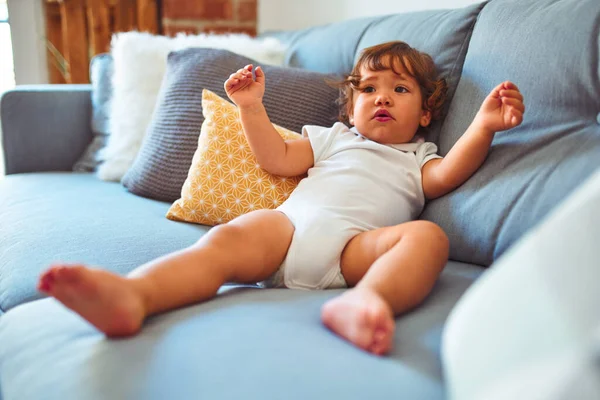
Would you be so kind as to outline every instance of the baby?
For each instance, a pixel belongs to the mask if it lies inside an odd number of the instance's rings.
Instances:
[[[212,229],[193,245],[140,266],[125,277],[80,265],[54,265],[40,276],[38,289],[57,299],[110,337],[134,335],[139,330],[147,316],[212,298],[225,282],[260,283],[264,286],[311,289],[352,288],[324,304],[321,315],[323,323],[336,334],[366,351],[380,355],[391,351],[394,332],[394,318],[421,303],[431,290],[448,258],[448,239],[442,230],[431,222],[416,220],[426,200],[442,196],[465,182],[483,163],[495,133],[520,125],[525,108],[518,88],[510,82],[501,83],[487,96],[470,127],[444,158],[436,155],[437,146],[417,139],[417,131],[439,116],[445,96],[445,81],[437,78],[432,58],[402,42],[390,42],[365,49],[350,75],[341,84],[341,116],[353,129],[340,122],[331,127],[305,126],[301,140],[284,141],[271,124],[262,102],[266,78],[262,68],[249,65],[232,74],[225,83],[226,94],[238,107],[244,131],[261,167],[276,176],[308,175],[278,209],[253,211]]]

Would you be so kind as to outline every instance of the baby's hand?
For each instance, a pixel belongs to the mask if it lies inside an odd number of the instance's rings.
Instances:
[[[230,99],[240,108],[251,107],[261,103],[265,88],[265,76],[261,67],[257,67],[255,71],[256,79],[255,81],[252,74],[253,66],[250,64],[230,75],[224,84],[225,91]]]
[[[516,85],[511,82],[506,81],[494,88],[484,101],[475,119],[483,128],[493,133],[513,128],[521,124],[525,107],[523,103],[523,97]]]

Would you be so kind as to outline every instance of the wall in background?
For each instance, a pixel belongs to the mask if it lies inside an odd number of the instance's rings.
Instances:
[[[460,7],[479,2],[479,0],[423,0],[418,2],[409,0],[380,0],[366,8],[364,0],[189,0],[163,0],[163,25],[165,33],[188,32],[193,33],[210,31],[223,32],[227,31],[244,32],[252,34],[269,30],[280,30],[299,29],[359,17],[427,9]],[[8,0],[14,51],[15,79],[17,84],[48,83],[46,55],[44,41],[45,31],[41,0]]]
[[[257,1],[263,0],[162,0],[162,21],[164,34],[172,35],[178,32],[194,33],[209,32],[223,33],[228,32],[237,32],[255,35],[257,31]]]
[[[8,23],[7,5],[6,0],[0,0],[0,78],[0,94],[9,89],[13,88],[15,84],[14,77],[14,71],[13,54],[10,27]]]
[[[48,77],[46,65],[45,30],[43,15],[43,8],[41,0],[8,0],[8,7],[12,41],[15,72],[15,80],[16,84],[39,84],[48,82]]]
[[[219,33],[230,32],[242,32],[254,35],[257,31],[257,0],[162,0],[163,21],[163,33],[171,35],[180,32],[194,33],[214,31]],[[8,6],[11,23],[15,70],[15,80],[17,84],[38,84],[49,83],[45,42],[45,28],[42,0],[8,0]]]
[[[409,0],[380,0],[368,3],[362,0],[259,0],[258,7],[258,31],[263,32],[271,30],[285,30],[300,29],[360,17],[382,15],[403,12],[430,9],[456,8],[481,2],[481,0],[423,0],[419,1]]]
[[[46,66],[46,51],[44,43],[44,26],[41,0],[8,0],[9,24],[10,24],[15,80],[15,84],[40,84],[48,82],[48,78]],[[5,171],[2,149],[0,146],[0,179],[3,179]],[[2,134],[0,130],[0,139]]]

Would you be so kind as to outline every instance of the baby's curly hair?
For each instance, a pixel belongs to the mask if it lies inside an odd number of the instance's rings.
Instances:
[[[359,59],[350,74],[344,80],[331,83],[340,89],[340,96],[338,100],[340,107],[339,119],[347,124],[353,108],[353,92],[359,88],[361,68],[365,67],[373,71],[393,69],[397,62],[403,67],[406,72],[416,80],[419,85],[423,101],[423,109],[431,112],[432,120],[440,119],[443,106],[446,99],[447,87],[445,79],[438,77],[436,68],[432,58],[428,54],[418,51],[403,41],[393,41],[366,48],[362,51]],[[393,70],[398,74],[400,71]]]

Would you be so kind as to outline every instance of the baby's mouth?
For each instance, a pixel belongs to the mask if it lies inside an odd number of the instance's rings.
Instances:
[[[389,121],[393,119],[391,115],[387,110],[383,109],[378,109],[380,110],[377,110],[373,118],[379,122],[385,122]]]

